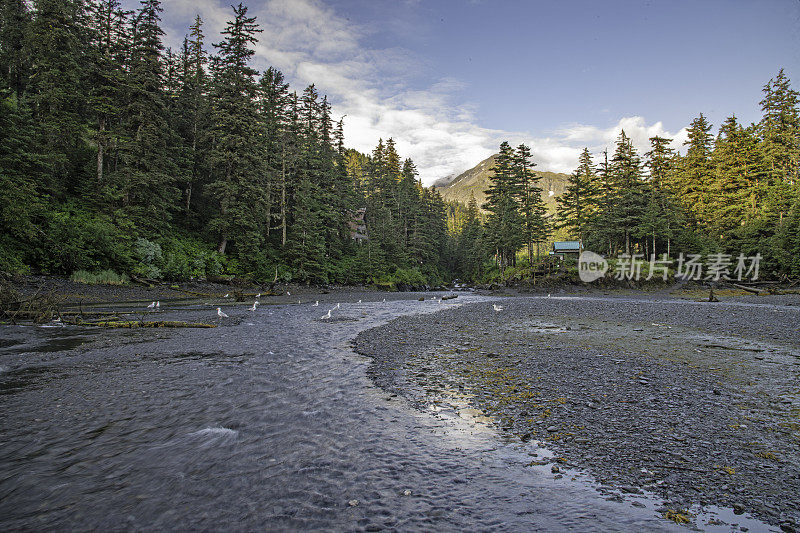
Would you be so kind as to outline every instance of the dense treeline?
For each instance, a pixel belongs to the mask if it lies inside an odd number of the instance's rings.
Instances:
[[[259,73],[250,65],[259,32],[257,21],[239,3],[218,42],[209,43],[198,16],[178,52],[163,48],[159,0],[143,0],[137,11],[125,11],[117,0],[1,0],[0,13],[0,270],[60,273],[108,268],[144,277],[176,280],[229,273],[270,280],[278,271],[282,280],[353,283],[392,276],[415,284],[441,277],[448,266],[444,257],[449,248],[445,204],[436,192],[422,187],[412,161],[400,159],[391,140],[381,142],[370,156],[345,149],[341,121],[333,122],[329,102],[311,85],[297,95],[274,67]],[[352,239],[353,218],[366,207],[367,240]]]
[[[650,151],[640,157],[623,131],[613,152],[595,160],[586,148],[553,217],[546,210],[528,146],[502,143],[485,205],[445,203],[435,190],[422,187],[412,160],[401,160],[392,140],[380,141],[370,155],[345,148],[342,121],[333,121],[329,102],[312,85],[297,94],[274,67],[259,73],[250,66],[260,29],[243,4],[236,7],[218,42],[208,42],[200,17],[195,18],[178,52],[163,48],[159,0],[142,0],[139,9],[127,12],[117,0],[0,0],[0,271],[60,273],[109,269],[148,278],[175,280],[230,274],[256,279],[356,283],[370,280],[420,285],[453,275],[472,280],[484,278],[493,261],[502,270],[515,264],[522,249],[531,265],[553,233],[582,240],[586,248],[614,256],[622,251],[641,255],[720,252],[763,256],[762,273],[800,276],[800,113],[797,94],[782,71],[764,87],[761,121],[744,127],[734,116],[724,122],[715,138],[703,114],[691,123],[685,156],[670,148],[671,140],[653,136]]]
[[[672,140],[656,136],[650,139],[651,149],[640,157],[623,131],[618,137],[613,155],[604,154],[596,166],[588,150],[584,150],[578,167],[571,176],[566,194],[559,198],[559,220],[571,236],[582,239],[587,248],[614,256],[619,253],[641,253],[645,258],[666,253],[672,257],[680,253],[710,254],[718,253],[749,256],[762,255],[762,273],[775,276],[799,276],[800,272],[800,112],[797,94],[782,70],[763,88],[762,117],[758,123],[743,127],[734,115],[726,119],[715,137],[711,134],[712,126],[702,114],[693,120],[688,130],[685,155],[677,154],[670,146]]]
[[[733,116],[724,121],[715,139],[711,133],[712,126],[701,113],[689,126],[685,156],[669,147],[673,140],[656,136],[650,139],[651,149],[641,158],[623,130],[619,135],[613,154],[604,153],[596,164],[588,148],[582,151],[577,169],[571,174],[565,193],[557,199],[558,207],[555,218],[549,217],[541,203],[540,191],[530,173],[530,151],[523,145],[514,150],[506,142],[501,145],[484,208],[489,212],[485,225],[479,228],[485,253],[494,256],[500,269],[516,263],[517,253],[527,247],[530,262],[537,244],[546,241],[554,228],[564,237],[581,240],[585,248],[613,257],[619,254],[640,254],[645,261],[653,256],[674,258],[679,254],[729,254],[735,264],[740,253],[749,258],[761,254],[761,275],[800,277],[800,109],[798,96],[782,70],[763,87],[762,120],[745,127]]]

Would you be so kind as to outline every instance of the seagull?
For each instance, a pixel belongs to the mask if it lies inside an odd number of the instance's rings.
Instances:
[[[255,300],[253,305],[250,309],[250,311],[256,311],[257,305],[259,305],[259,301]]]
[[[340,309],[340,303],[337,303],[336,308],[337,310]]]
[[[292,294],[288,291],[287,290],[287,295],[291,295]]]
[[[495,304],[493,304],[494,311],[499,312],[503,310],[503,307],[499,305]]]
[[[383,300],[384,304],[386,301],[386,300],[384,297]]]
[[[301,304],[301,300],[299,298],[298,300],[298,304]]]
[[[549,293],[547,296],[548,300],[549,299],[551,298],[551,294]]]
[[[156,303],[155,308],[158,309],[160,308],[160,301],[156,301]]]
[[[359,304],[363,302],[362,301],[360,298],[358,301]]]
[[[217,307],[217,311],[218,317],[223,318],[227,318],[228,316],[227,314],[222,311],[220,307]]]
[[[319,306],[319,302],[318,300],[313,304],[311,305],[314,307],[315,307]]]
[[[229,297],[229,293],[226,293],[224,296],[224,298],[228,298]]]
[[[333,310],[328,310],[327,314],[322,317],[323,320],[330,319],[331,317],[331,311]]]
[[[152,309],[156,307],[156,302],[154,301],[146,307],[149,309]]]
[[[256,298],[256,299],[261,297],[261,293],[258,293],[255,298]]]

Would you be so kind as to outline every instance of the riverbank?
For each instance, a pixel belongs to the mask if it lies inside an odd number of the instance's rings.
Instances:
[[[631,297],[570,297],[498,298],[503,310],[496,313],[490,303],[479,303],[428,316],[406,317],[358,335],[356,350],[373,358],[370,375],[380,386],[422,406],[456,394],[467,398],[510,439],[536,440],[555,452],[555,458],[532,460],[532,464],[551,461],[554,478],[573,468],[590,473],[610,499],[649,491],[665,501],[661,512],[690,510],[695,505],[716,505],[758,517],[789,532],[800,528],[800,331],[800,298],[795,295],[763,297],[730,297],[719,303],[701,303],[686,295],[685,300],[638,295]]]

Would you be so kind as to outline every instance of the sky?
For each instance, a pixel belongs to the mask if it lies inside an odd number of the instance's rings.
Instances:
[[[531,146],[538,171],[571,172],[584,145],[598,156],[624,129],[641,154],[648,150],[648,138],[656,134],[674,139],[674,148],[681,148],[690,121],[702,112],[716,127],[733,113],[745,124],[759,120],[763,85],[782,69],[800,90],[800,0],[607,0],[518,0],[245,0],[262,28],[253,64],[259,71],[275,65],[298,92],[311,83],[332,102],[334,119],[344,116],[346,146],[369,153],[380,139],[394,138],[401,157],[412,157],[426,185],[468,169],[498,150],[501,141]],[[177,49],[196,13],[204,19],[208,44],[220,41],[219,33],[232,17],[231,0],[162,0],[165,45]],[[136,0],[125,0],[126,7],[137,7]]]

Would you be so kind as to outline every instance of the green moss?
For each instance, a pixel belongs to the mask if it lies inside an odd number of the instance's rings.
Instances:
[[[177,321],[152,321],[148,322],[138,321],[104,321],[91,324],[96,327],[113,328],[216,328],[217,326],[213,324],[201,323],[192,323]]]

